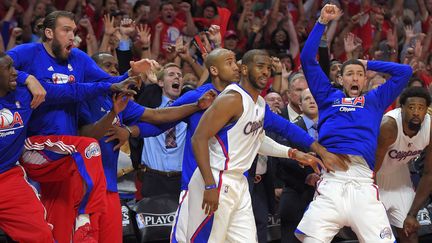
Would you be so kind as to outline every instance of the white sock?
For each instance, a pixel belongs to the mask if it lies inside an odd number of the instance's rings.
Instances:
[[[76,230],[80,227],[86,224],[86,223],[90,223],[90,221],[89,214],[81,214],[76,218],[75,229]]]

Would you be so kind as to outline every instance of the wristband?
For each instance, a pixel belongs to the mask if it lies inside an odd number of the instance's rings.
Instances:
[[[288,157],[294,159],[294,157],[293,157],[296,151],[298,151],[298,150],[294,148],[290,148],[290,150],[288,152]]]
[[[276,72],[275,71],[274,76],[281,75],[282,75],[282,72]]]
[[[205,185],[205,190],[210,190],[218,188],[217,187],[217,185],[215,184],[211,184],[213,185]]]
[[[322,18],[321,19],[321,15],[318,19],[318,22],[323,25],[327,25],[329,21]]]
[[[145,51],[149,50],[151,48],[149,47],[143,47],[142,50]]]
[[[126,125],[121,126],[124,128],[128,131],[130,136],[132,135],[132,130],[130,129],[131,128]]]

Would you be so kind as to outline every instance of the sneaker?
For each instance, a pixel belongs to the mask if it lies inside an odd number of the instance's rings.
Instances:
[[[74,233],[73,238],[73,242],[76,243],[95,243],[99,242],[95,239],[93,230],[92,229],[89,223],[86,223],[86,224],[78,228]]]

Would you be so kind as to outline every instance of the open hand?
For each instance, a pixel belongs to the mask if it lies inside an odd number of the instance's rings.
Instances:
[[[346,53],[351,53],[358,48],[361,44],[357,42],[355,42],[355,35],[351,32],[347,34],[344,39],[344,48]]]
[[[130,135],[128,130],[122,127],[117,126],[113,126],[107,131],[108,132],[104,135],[108,138],[104,141],[107,142],[107,143],[114,140],[118,140],[118,144],[113,148],[113,151],[119,150],[121,146],[123,146],[128,140]]]
[[[404,221],[403,226],[403,230],[405,234],[407,237],[412,234],[416,233],[420,227],[420,225],[416,218],[417,217],[415,217],[411,215],[407,215],[406,219]]]
[[[320,156],[323,162],[326,166],[328,172],[333,172],[337,169],[345,171],[348,170],[348,163],[350,163],[350,159],[349,159],[348,155],[340,154],[336,154],[326,151],[323,155],[321,154]]]
[[[130,63],[132,74],[132,76],[136,76],[140,74],[140,73],[144,73],[150,70],[158,69],[160,67],[159,63],[154,60],[149,59],[145,58],[146,59],[142,59],[136,62],[135,61],[131,61]]]
[[[137,86],[139,77],[137,76],[133,77],[130,77],[123,81],[119,83],[112,84],[111,87],[111,91],[115,93],[123,93],[126,95],[136,95],[136,93],[135,91],[130,88],[132,88]]]
[[[146,25],[142,25],[142,24],[138,26],[137,25],[136,29],[138,37],[138,39],[142,44],[143,47],[150,47],[150,43],[151,39],[150,29],[146,23]]]
[[[204,190],[204,192],[202,206],[202,208],[205,212],[205,214],[210,215],[211,215],[218,209],[219,199],[219,193],[217,188],[214,189],[206,190]]]
[[[271,57],[272,65],[272,70],[275,72],[282,72],[282,63],[279,58],[275,57]]]
[[[126,93],[116,93],[112,95],[113,106],[113,110],[116,115],[117,115],[125,109],[131,97],[131,95]]]
[[[208,108],[213,102],[217,96],[217,93],[213,90],[209,90],[199,98],[198,103],[198,107],[203,110]]]
[[[114,34],[118,28],[115,28],[114,25],[114,18],[107,14],[108,15],[104,15],[103,19],[104,25],[104,30],[106,35],[110,36]]]
[[[315,173],[320,174],[320,170],[318,166],[319,165],[324,169],[326,169],[326,167],[322,161],[316,157],[310,154],[302,152],[303,151],[296,150],[293,155],[292,159],[296,160],[301,164],[307,166],[311,166],[315,172]]]
[[[221,44],[222,37],[221,36],[220,30],[220,26],[216,25],[211,25],[208,31],[209,40],[216,44],[217,46]]]
[[[120,31],[121,34],[125,36],[129,36],[129,37],[134,33],[135,29],[135,23],[132,19],[128,18],[126,18],[121,20]]]

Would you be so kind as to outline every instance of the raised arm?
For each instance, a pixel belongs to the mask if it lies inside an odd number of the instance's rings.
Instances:
[[[205,211],[206,214],[210,215],[217,210],[218,206],[219,196],[216,184],[211,171],[209,156],[208,140],[215,135],[216,135],[219,130],[229,123],[237,120],[243,112],[242,102],[242,98],[240,94],[236,92],[231,92],[218,97],[210,108],[204,113],[192,138],[192,145],[195,157],[200,171],[204,180],[205,184],[209,189],[204,191],[204,194],[202,207]]]
[[[158,109],[147,108],[141,117],[141,121],[147,122],[155,124],[160,124],[164,123],[173,122],[180,120],[200,110],[201,110],[197,103],[189,104],[177,107],[170,107]]]
[[[194,36],[198,31],[197,27],[195,25],[191,11],[191,7],[190,3],[186,2],[183,2],[179,5],[181,9],[185,14],[186,18],[186,25],[183,29],[182,32],[187,35],[190,36]]]
[[[408,65],[395,63],[391,62],[375,61],[367,61],[366,67],[369,70],[391,74],[391,78],[387,80],[384,84],[380,86],[372,92],[376,92],[378,98],[382,101],[378,104],[384,109],[385,109],[393,102],[406,86],[412,74],[412,68]]]
[[[298,54],[300,49],[300,47],[296,30],[290,13],[288,13],[288,27],[287,31],[290,39],[290,53],[294,59]]]
[[[184,118],[200,110],[206,109],[210,106],[217,95],[215,91],[209,90],[196,102],[176,107],[171,107],[160,109],[155,109],[147,108],[141,117],[141,121],[144,121],[156,124],[175,122]]]
[[[376,162],[374,170],[375,174],[379,171],[382,165],[384,158],[389,146],[394,143],[397,137],[397,126],[396,122],[393,118],[386,116],[384,116],[382,122],[381,121],[380,131],[378,139],[378,146],[376,152]]]
[[[340,10],[334,5],[326,4],[321,11],[321,15],[317,23],[309,35],[302,50],[300,57],[301,62],[308,85],[316,101],[319,105],[327,98],[330,91],[332,87],[330,82],[328,78],[320,66],[316,59],[318,48],[327,23],[332,20],[338,18],[341,14]]]
[[[58,84],[54,84],[42,82],[42,86],[46,89],[47,93],[46,100],[47,103],[53,103],[57,104],[62,103],[72,103],[79,102],[92,99],[98,96],[110,94],[111,92],[116,93],[122,93],[130,95],[136,94],[136,92],[129,89],[130,85],[136,86],[136,81],[132,79],[128,79],[118,83],[114,84],[102,82],[94,83],[76,83]]]
[[[88,55],[80,51],[80,57],[82,61],[86,63],[85,68],[87,69],[83,72],[86,74],[84,78],[85,82],[102,82],[117,83],[129,77],[133,77],[137,76],[141,73],[144,73],[155,68],[159,66],[159,65],[156,61],[148,59],[142,59],[138,61],[131,61],[130,64],[131,68],[127,72],[120,76],[111,76],[100,68]]]

